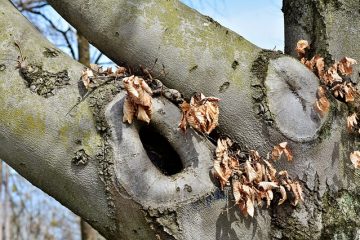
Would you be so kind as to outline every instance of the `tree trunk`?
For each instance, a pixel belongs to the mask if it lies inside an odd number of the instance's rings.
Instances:
[[[317,117],[312,107],[316,99],[317,78],[295,59],[274,52],[262,50],[207,17],[201,15],[178,2],[161,0],[122,1],[54,0],[49,1],[65,18],[99,49],[118,63],[125,62],[131,66],[152,66],[156,59],[159,64],[154,69],[154,76],[159,75],[165,65],[166,77],[160,77],[163,82],[189,96],[196,91],[221,98],[220,131],[231,136],[242,145],[257,149],[264,154],[279,142],[288,141],[296,159],[291,163],[277,162],[277,168],[287,169],[290,175],[298,177],[304,183],[306,200],[303,206],[296,208],[287,205],[258,210],[253,219],[244,219],[234,205],[234,201],[216,187],[209,177],[209,170],[212,166],[213,147],[191,129],[184,136],[176,129],[181,114],[175,106],[163,99],[154,101],[154,114],[150,125],[158,134],[163,135],[177,152],[185,168],[174,176],[167,176],[159,171],[149,159],[143,147],[142,132],[147,131],[141,124],[129,126],[121,122],[123,94],[116,83],[97,89],[89,100],[80,105],[70,116],[64,116],[82,90],[77,84],[82,67],[59,52],[55,58],[48,58],[43,54],[44,48],[56,50],[39,36],[6,0],[1,0],[0,9],[6,9],[6,16],[0,14],[1,49],[7,49],[9,57],[15,59],[18,53],[12,43],[19,40],[30,65],[40,64],[44,71],[57,72],[67,70],[71,84],[56,90],[54,96],[32,93],[24,81],[28,79],[13,70],[11,61],[4,62],[7,68],[0,73],[0,140],[0,156],[29,180],[84,218],[107,238],[114,239],[249,239],[267,239],[271,238],[300,239],[334,238],[338,236],[356,237],[357,223],[354,219],[358,210],[358,195],[356,188],[359,178],[348,159],[349,152],[353,150],[354,140],[347,135],[345,128],[346,107],[332,102],[332,110],[323,120]],[[79,159],[87,161],[85,166],[70,163]],[[155,134],[150,131],[147,137],[155,138]]]
[[[81,239],[84,240],[96,240],[97,238],[97,234],[96,230],[93,229],[87,222],[82,219],[80,220],[81,232]]]
[[[90,48],[89,43],[85,37],[79,32],[77,32],[77,36],[78,50],[79,59],[78,61],[84,65],[89,67],[90,65]]]

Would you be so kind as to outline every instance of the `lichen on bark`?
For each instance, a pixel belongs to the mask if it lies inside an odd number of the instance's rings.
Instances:
[[[25,67],[21,67],[20,72],[25,81],[27,87],[33,92],[43,97],[47,98],[55,95],[58,88],[62,88],[70,84],[70,79],[67,70],[65,70],[54,73],[44,70],[42,65],[28,65]]]

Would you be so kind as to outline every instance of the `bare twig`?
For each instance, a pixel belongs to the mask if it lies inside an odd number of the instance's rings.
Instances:
[[[95,64],[99,64],[99,62],[101,58],[103,55],[103,53],[99,52],[99,54],[95,60],[94,62]],[[100,63],[100,65],[101,65],[101,64]]]
[[[76,58],[75,52],[74,50],[70,41],[70,40],[67,35],[68,32],[71,32],[71,28],[70,27],[65,31],[59,28],[55,25],[51,19],[50,19],[44,14],[42,12],[31,9],[27,10],[27,11],[36,15],[38,15],[40,16],[49,23],[51,27],[62,35],[66,43],[68,48],[69,48],[71,55],[75,60]]]

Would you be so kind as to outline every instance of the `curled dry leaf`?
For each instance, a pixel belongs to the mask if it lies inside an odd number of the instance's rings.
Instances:
[[[314,58],[315,65],[317,73],[317,75],[321,78],[322,78],[325,72],[325,67],[324,58],[319,55],[316,55]]]
[[[323,75],[321,79],[326,85],[330,86],[334,84],[335,83],[341,83],[343,80],[339,74],[338,73],[338,64],[335,63],[330,67],[328,69]]]
[[[253,217],[254,215],[254,203],[250,197],[248,195],[247,197],[246,204],[246,208],[247,212],[249,215],[249,216]]]
[[[295,49],[299,57],[303,57],[305,54],[306,49],[309,49],[309,44],[307,40],[299,40],[297,43],[296,49]]]
[[[353,165],[356,169],[360,168],[360,151],[355,151],[350,154],[350,159]]]
[[[188,124],[193,128],[200,132],[208,134],[212,132],[218,124],[219,108],[218,103],[220,99],[213,97],[205,97],[202,93],[194,95],[191,99],[189,103],[183,102],[180,107],[182,111],[182,117],[179,126],[182,130],[186,130]]]
[[[233,181],[232,185],[233,195],[236,203],[237,203],[242,199],[241,194],[241,183],[238,181]]]
[[[251,160],[255,161],[259,161],[261,158],[261,157],[258,152],[254,150],[250,150],[249,154],[251,159]]]
[[[329,110],[330,108],[330,103],[326,96],[325,89],[323,86],[320,86],[317,91],[317,96],[318,98],[314,106],[315,111],[319,113],[322,118]]]
[[[347,128],[349,132],[353,131],[353,129],[356,125],[357,127],[357,117],[356,113],[353,113],[353,114],[347,117]]]
[[[357,92],[354,86],[350,83],[346,83],[345,85],[344,83],[344,87],[343,90],[344,88],[345,98],[345,102],[353,102],[355,99],[355,95]]]
[[[148,123],[150,122],[151,110],[151,109],[146,110],[143,106],[139,105],[138,104],[137,115],[137,119]]]
[[[268,162],[269,161],[263,160],[265,163],[268,170],[269,178],[271,181],[275,181],[276,179],[276,171],[277,173],[276,169]]]
[[[263,178],[265,173],[265,169],[263,168],[263,164],[262,166],[259,162],[256,162],[255,165],[256,177],[255,182],[261,182]]]
[[[344,57],[343,60],[342,58],[338,64],[338,68],[342,75],[348,76],[352,74],[352,65],[357,64],[357,61],[353,59],[348,57]]]
[[[85,68],[87,69],[83,70],[82,74],[81,79],[86,89],[89,89],[90,88],[91,78],[95,77],[94,76],[93,71],[91,69]]]
[[[279,186],[281,195],[281,199],[279,200],[278,205],[280,205],[284,203],[287,199],[287,194],[285,188],[283,186]]]
[[[126,97],[124,102],[123,111],[123,122],[128,122],[130,124],[132,123],[136,112],[136,108],[133,104],[129,98],[130,97]]]
[[[322,78],[325,72],[325,67],[324,58],[323,58],[319,55],[315,55],[310,61],[305,59],[304,57],[300,60],[307,68],[315,73],[318,77]]]
[[[118,77],[123,77],[127,71],[128,70],[124,67],[118,67],[117,65],[115,72],[112,69],[112,67],[107,67],[105,71],[103,68],[103,67],[96,64],[90,64],[90,68],[95,74],[100,76],[115,77],[115,79]]]
[[[278,183],[274,182],[261,182],[257,185],[261,188],[266,191],[274,188],[278,188],[279,187]]]
[[[273,201],[273,191],[270,189],[266,191],[266,195],[267,207],[269,207],[271,202],[272,199]]]
[[[250,183],[254,181],[255,180],[257,176],[256,172],[252,166],[251,165],[249,160],[248,159],[245,163],[245,172],[247,176],[248,180]]]
[[[116,69],[115,74],[116,77],[120,77],[124,76],[127,71],[128,70],[124,67],[118,67],[117,65]]]
[[[151,118],[152,112],[152,103],[151,90],[143,79],[134,76],[130,76],[123,79],[124,86],[126,91],[127,91],[127,95],[126,99],[124,103],[123,112],[124,113],[123,120],[125,122],[132,123],[134,116],[138,119],[145,122],[149,123]]]
[[[339,97],[345,100],[345,102],[352,102],[355,100],[355,96],[357,96],[358,95],[357,90],[350,82],[344,82],[342,83],[337,84],[330,90],[332,90],[335,97]]]
[[[289,177],[288,172],[285,170],[280,171],[279,174],[278,172],[279,176],[285,177],[287,180]]]
[[[293,160],[293,156],[291,150],[288,145],[287,142],[283,142],[275,146],[274,147],[271,154],[273,162],[279,159],[280,159],[283,153],[286,155],[288,161],[292,161]]]
[[[216,158],[214,161],[214,168],[216,175],[220,182],[221,188],[222,189],[228,181],[232,173],[233,168],[234,170],[234,165],[236,165],[237,164],[232,162],[234,161],[229,157],[228,152],[228,148],[232,145],[231,141],[227,141],[227,139],[221,139],[219,138],[217,143],[216,154]]]

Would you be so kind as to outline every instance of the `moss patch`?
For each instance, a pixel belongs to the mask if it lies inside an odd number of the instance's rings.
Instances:
[[[44,52],[43,50],[43,55],[48,58],[53,58],[59,56],[60,52],[60,51],[54,48],[45,48]]]
[[[328,192],[324,195],[323,200],[323,212],[322,216],[323,224],[323,228],[321,236],[321,239],[356,239],[357,235],[357,232],[360,227],[360,223],[358,219],[360,215],[360,195],[358,191],[354,192],[355,191],[351,192],[344,190],[334,193]]]

